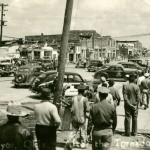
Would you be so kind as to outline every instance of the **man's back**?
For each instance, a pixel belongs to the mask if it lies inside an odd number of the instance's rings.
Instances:
[[[150,79],[148,78],[147,78],[141,81],[141,88],[144,89],[150,89]]]
[[[110,127],[112,125],[113,117],[115,111],[114,107],[105,100],[102,101],[98,103],[93,105],[91,108],[92,121],[95,127],[101,128],[106,127]]]
[[[129,101],[132,105],[136,105],[140,100],[140,90],[138,86],[136,84],[132,83],[128,83],[128,84],[123,85],[123,93],[125,101]]]
[[[37,122],[37,124],[42,125],[44,125],[51,126],[49,125],[54,126],[55,124],[55,122],[60,122],[60,117],[58,116],[57,109],[55,105],[48,101],[43,101],[45,102],[42,102],[38,104],[35,105],[34,109]]]
[[[0,150],[9,150],[7,149],[14,150],[30,150],[32,147],[32,137],[30,133],[27,129],[22,126],[20,122],[15,123],[11,123],[7,122],[7,123],[0,126]]]

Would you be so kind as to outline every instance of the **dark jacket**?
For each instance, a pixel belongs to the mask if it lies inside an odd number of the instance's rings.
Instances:
[[[123,85],[123,95],[125,103],[125,105],[129,105],[130,106],[131,105],[138,106],[139,103],[141,98],[140,95],[140,91],[139,86],[138,86],[134,83],[130,83]]]
[[[30,133],[27,129],[22,126],[20,122],[14,123],[12,123],[8,122],[0,126],[0,150],[31,150],[33,146],[32,137]]]
[[[118,92],[114,87],[110,87],[109,90],[110,88],[110,93],[112,96],[114,101],[115,99],[117,101],[117,105],[121,104],[120,103],[120,99],[121,100],[120,96]]]
[[[103,130],[104,129],[111,129],[109,128],[113,129],[113,131],[115,130],[117,123],[117,118],[115,109],[113,105],[109,104],[106,100],[103,100],[99,102],[100,103],[95,104],[91,107],[90,114],[92,121],[93,124],[95,129]]]

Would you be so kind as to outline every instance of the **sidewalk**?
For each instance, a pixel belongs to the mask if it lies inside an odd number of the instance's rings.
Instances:
[[[118,122],[115,135],[113,136],[112,147],[111,145],[111,150],[138,150],[136,149],[145,150],[149,150],[150,148],[150,120],[149,116],[150,112],[150,108],[146,110],[139,109],[138,122],[138,135],[134,137],[133,136],[129,137],[124,136],[124,103],[122,100],[121,103],[119,107],[117,109],[118,118]],[[70,132],[68,131],[58,131],[58,140],[57,140],[60,145],[61,142],[61,146],[58,146],[57,148],[58,150],[62,150],[66,141],[68,137]],[[87,150],[92,150],[91,144],[87,144]],[[77,150],[76,147],[75,150]]]

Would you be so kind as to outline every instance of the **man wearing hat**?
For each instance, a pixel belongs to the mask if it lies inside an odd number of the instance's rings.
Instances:
[[[7,119],[8,119],[7,123],[0,125],[0,149],[7,150],[7,149],[16,150],[31,150],[33,147],[33,139],[29,130],[22,126],[21,122],[19,121],[19,117],[23,117],[27,115],[28,114],[22,111],[22,107],[20,103],[14,102],[10,102],[7,107],[7,110],[5,111],[0,111],[3,113],[7,115]]]
[[[115,107],[120,105],[120,101],[121,99],[119,93],[116,89],[115,87],[114,89],[114,83],[115,85],[114,79],[110,79],[108,83],[109,83],[110,94],[111,94],[113,98],[114,104]]]
[[[144,109],[147,109],[149,106],[150,92],[150,84],[149,73],[145,73],[145,75],[144,73],[145,79],[141,81],[141,86],[140,87],[142,94],[142,104],[144,105]]]
[[[140,95],[140,91],[139,86],[135,84],[135,82],[136,76],[134,74],[130,74],[132,75],[129,75],[129,83],[128,83],[124,85],[123,86],[123,94],[124,100],[125,116],[125,134],[126,136],[130,136],[132,134],[134,137],[137,133],[137,122],[138,110],[138,106],[141,98]],[[130,133],[130,126],[131,116],[132,118],[132,133]]]
[[[61,122],[61,120],[58,114],[58,111],[56,106],[52,103],[54,101],[48,101],[50,100],[43,99],[40,103],[35,105],[34,108],[35,115],[36,121],[36,125],[35,129],[38,145],[39,150],[56,150],[56,142],[57,136],[56,131],[59,126],[60,126]]]
[[[116,124],[116,112],[114,106],[108,103],[106,99],[107,95],[108,97],[109,89],[105,87],[102,87],[98,88],[98,90],[99,96],[101,101],[91,107],[90,114],[92,122],[92,123],[94,126],[92,136],[92,149],[95,150],[103,149],[108,150],[110,149],[110,145],[112,141],[112,137],[114,130],[115,132]]]
[[[103,83],[106,83],[108,88],[109,85],[105,77],[103,75],[100,79],[100,85],[99,83],[98,88],[102,86]]]
[[[72,117],[72,124],[73,130],[66,145],[66,150],[68,147],[72,147],[69,145],[73,145],[73,147],[86,148],[85,144],[86,142],[86,130],[85,132],[86,128],[85,126],[86,118],[86,114],[89,110],[88,98],[87,100],[87,98],[83,96],[86,89],[86,86],[82,84],[77,87],[78,91],[78,95],[73,97],[71,102],[72,104],[70,105],[72,105],[71,109]],[[79,134],[79,138],[77,137]]]

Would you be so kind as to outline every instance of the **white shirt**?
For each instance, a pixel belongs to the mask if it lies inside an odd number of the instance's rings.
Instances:
[[[36,124],[40,125],[51,126],[60,125],[61,121],[60,117],[59,117],[57,109],[55,105],[48,101],[43,101],[40,103],[35,105],[34,108],[35,116],[36,120]]]
[[[140,86],[142,81],[146,78],[143,76],[142,76],[138,78],[137,81],[137,85]]]

